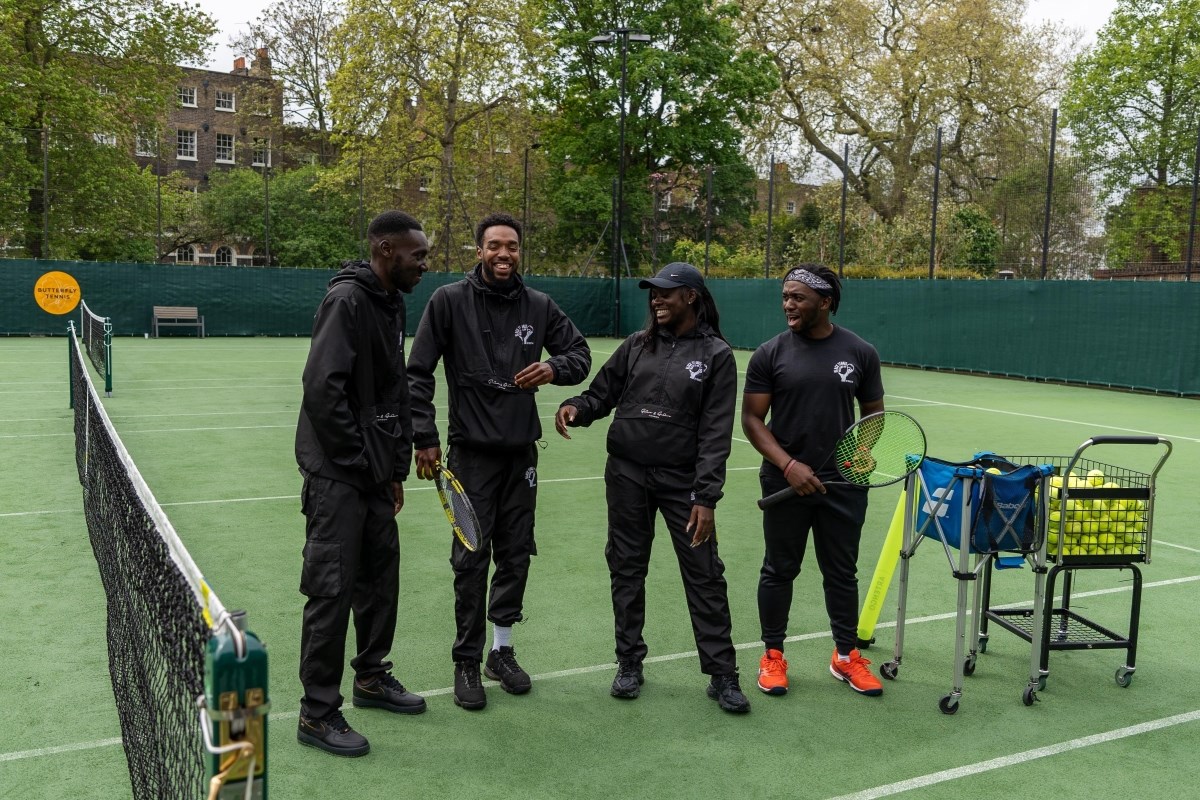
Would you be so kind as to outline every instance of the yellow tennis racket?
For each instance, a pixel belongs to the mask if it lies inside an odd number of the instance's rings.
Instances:
[[[465,548],[473,552],[478,549],[480,541],[479,523],[472,506],[460,482],[450,470],[439,462],[436,466],[434,480],[441,503],[455,535]]]

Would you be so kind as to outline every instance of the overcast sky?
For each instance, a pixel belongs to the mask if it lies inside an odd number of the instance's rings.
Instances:
[[[245,30],[248,23],[256,19],[269,4],[271,0],[202,0],[203,10],[217,18],[219,29],[216,39],[217,48],[207,67],[217,71],[230,71],[235,56],[251,54],[234,53],[228,45],[229,40],[236,34]],[[1116,0],[1029,0],[1027,19],[1034,23],[1046,20],[1064,22],[1072,27],[1082,28],[1085,32],[1085,41],[1090,42],[1098,29],[1104,24],[1116,4]]]

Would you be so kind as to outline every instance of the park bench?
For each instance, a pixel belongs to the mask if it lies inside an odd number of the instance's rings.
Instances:
[[[204,338],[205,334],[204,317],[198,313],[198,307],[172,306],[153,306],[153,336],[158,339],[160,326],[185,326],[198,328],[200,338]]]

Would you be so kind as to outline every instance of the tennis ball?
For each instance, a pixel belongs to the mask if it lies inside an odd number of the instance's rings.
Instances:
[[[1127,555],[1136,555],[1141,552],[1138,546],[1132,545],[1125,545],[1119,548],[1119,553]]]
[[[1087,483],[1094,487],[1100,487],[1105,483],[1106,477],[1103,471],[1098,469],[1092,469],[1088,471],[1086,478]]]
[[[1097,540],[1100,547],[1110,549],[1117,544],[1117,538],[1114,534],[1108,533],[1103,533],[1098,535]]]
[[[1062,512],[1059,510],[1051,510],[1048,515],[1049,523],[1051,529],[1060,529],[1062,522]]]
[[[985,470],[986,473],[990,474],[994,474],[998,475],[1003,474],[999,468],[995,467],[992,467]]]
[[[1111,531],[1111,519],[1106,515],[1096,522],[1098,526],[1098,531],[1101,533],[1106,533]]]
[[[1076,489],[1089,488],[1089,484],[1085,479],[1077,477],[1077,476],[1073,474],[1067,478],[1067,489]]]
[[[1089,520],[1081,523],[1082,529],[1082,533],[1087,534],[1099,534],[1099,524],[1093,520]]]
[[[1063,529],[1065,533],[1078,535],[1083,533],[1083,523],[1076,521],[1069,521],[1064,524]]]

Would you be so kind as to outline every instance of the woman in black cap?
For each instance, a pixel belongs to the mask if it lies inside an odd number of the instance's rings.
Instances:
[[[638,698],[648,648],[642,635],[645,618],[645,588],[657,511],[663,516],[678,559],[703,673],[712,676],[707,692],[726,712],[749,712],[749,704],[739,685],[723,562],[718,557],[714,509],[723,494],[726,462],[730,452],[736,393],[736,364],[730,347],[720,332],[718,311],[698,269],[676,261],[638,285],[650,290],[648,327],[629,336],[606,362],[583,395],[566,400],[555,415],[556,430],[568,439],[567,427],[584,427],[616,410],[607,438],[608,459],[605,474],[608,520],[606,555],[610,571],[618,668],[610,693],[616,698]]]

